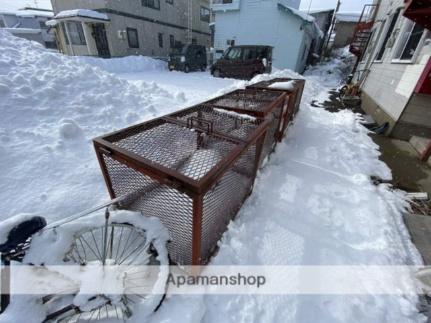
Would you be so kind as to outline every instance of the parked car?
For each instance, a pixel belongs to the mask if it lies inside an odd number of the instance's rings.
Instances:
[[[255,75],[265,73],[270,73],[272,68],[272,47],[268,46],[246,45],[248,46],[234,46],[227,49],[222,56],[211,68],[211,74],[216,77],[228,77],[244,79],[252,79]]]
[[[175,47],[172,52],[169,56],[169,70],[177,70],[187,72],[197,70],[206,70],[207,66],[207,59],[206,50],[205,46],[193,44],[188,45]]]

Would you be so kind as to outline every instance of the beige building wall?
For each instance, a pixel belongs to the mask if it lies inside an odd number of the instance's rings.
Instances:
[[[52,0],[54,12],[73,9],[93,9],[106,14],[110,20],[106,25],[106,29],[111,57],[133,55],[141,55],[161,57],[167,57],[171,49],[170,44],[170,35],[173,35],[175,40],[187,44],[188,10],[188,0],[173,0],[172,4],[164,0],[160,0],[160,10],[142,6],[141,1],[95,0]],[[209,9],[210,5],[209,0],[193,1],[192,37],[199,44],[209,47],[211,38],[209,24],[201,20],[200,13],[201,6]],[[74,55],[97,55],[94,39],[90,36],[91,40],[86,42],[88,46],[73,46]],[[138,29],[139,48],[129,48],[126,32],[127,28]],[[163,35],[163,47],[159,47],[159,32]],[[91,29],[88,24],[85,31],[87,40],[87,35],[91,36]],[[70,46],[65,46],[65,51],[70,55]],[[63,38],[63,46],[65,45]]]
[[[431,48],[430,31],[425,31],[414,57],[411,61],[400,61],[393,58],[398,47],[400,37],[392,37],[389,41],[381,61],[376,61],[375,58],[381,46],[390,22],[390,18],[396,9],[405,7],[404,0],[382,0],[374,28],[374,35],[368,47],[366,54],[358,68],[359,72],[364,70],[367,75],[362,87],[363,99],[363,107],[366,112],[371,114],[380,123],[389,122],[391,126],[390,130],[394,136],[407,139],[416,132],[425,133],[424,128],[431,127],[431,119],[424,118],[409,118],[408,116],[424,111],[428,112],[431,108],[431,96],[426,96],[421,100],[417,100],[414,90],[419,79],[431,54]],[[402,30],[408,19],[402,16],[402,10],[392,35],[398,36]],[[398,122],[411,123],[407,126],[399,127]],[[405,119],[401,120],[403,115]]]

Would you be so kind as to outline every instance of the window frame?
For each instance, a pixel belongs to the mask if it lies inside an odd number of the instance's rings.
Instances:
[[[141,0],[141,5],[144,7],[150,8],[156,10],[160,10],[160,0]],[[151,2],[153,3],[150,3]]]
[[[158,36],[158,42],[159,48],[163,48],[164,46],[164,44],[163,33],[160,33],[159,31]]]
[[[128,43],[128,47],[131,48],[135,49],[140,48],[139,45],[139,37],[138,30],[135,28],[127,27],[126,30]],[[129,37],[129,32],[135,32],[136,34],[136,41],[137,45],[136,47],[131,45],[130,36]]]
[[[85,36],[84,30],[83,29],[82,22],[70,20],[72,21],[66,21],[64,22],[64,26],[66,45],[81,46],[87,46],[87,42]],[[72,25],[76,26],[77,39],[74,35],[72,38],[71,27]],[[75,41],[78,39],[79,37],[79,41]],[[69,37],[70,39],[70,44],[69,41]],[[73,33],[76,31],[72,31]]]
[[[394,49],[391,62],[393,64],[414,64],[416,61],[420,51],[422,48],[427,37],[428,33],[427,29],[423,28],[422,34],[420,39],[418,42],[413,55],[410,59],[400,59],[412,35],[412,33],[416,25],[417,24],[413,21],[406,18],[402,25],[397,34],[397,38],[394,45]],[[402,39],[404,34],[409,27],[409,23],[412,26],[408,36],[402,45]],[[401,46],[404,48],[401,50]],[[399,57],[395,56],[399,55]]]
[[[209,23],[211,19],[211,13],[210,9],[204,6],[200,6],[200,21]],[[208,11],[208,14],[207,15],[203,15],[203,11]],[[204,19],[203,19],[204,17],[209,17]]]
[[[174,48],[175,46],[175,36],[171,34],[169,36],[169,40],[170,48]]]
[[[374,62],[378,63],[382,63],[384,59],[386,52],[388,43],[392,37],[396,36],[397,32],[397,25],[398,25],[401,14],[401,8],[398,8],[392,15],[384,21],[385,26],[383,27],[385,28],[384,32],[384,36],[378,44],[376,54],[374,58]],[[381,52],[381,56],[380,59],[376,58],[380,55]]]

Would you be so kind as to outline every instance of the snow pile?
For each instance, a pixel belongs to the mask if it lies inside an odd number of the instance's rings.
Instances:
[[[93,66],[96,66],[108,72],[113,73],[131,73],[147,71],[158,71],[167,70],[167,63],[161,60],[155,59],[149,57],[141,56],[130,56],[119,58],[104,59],[95,57],[88,57],[82,56],[76,58],[80,64],[89,64]]]
[[[52,219],[65,216],[93,205],[108,197],[92,146],[91,139],[102,134],[125,127],[167,112],[173,109],[178,105],[174,95],[160,88],[154,83],[145,83],[139,88],[100,69],[84,63],[78,59],[50,52],[36,43],[15,37],[4,31],[0,31],[0,112],[2,116],[0,120],[0,179],[1,187],[0,194],[2,201],[0,212],[2,219],[24,212],[35,212]]]
[[[346,81],[346,77],[351,71],[354,65],[356,57],[349,52],[348,46],[334,51],[334,57],[328,62],[322,62],[310,67],[304,74],[308,80],[312,80],[316,82],[323,82],[324,85],[328,87],[337,88],[341,85],[344,85]]]

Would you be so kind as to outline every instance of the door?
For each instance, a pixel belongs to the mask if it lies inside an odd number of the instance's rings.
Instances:
[[[241,77],[246,79],[250,79],[257,73],[261,73],[262,71],[262,67],[261,58],[258,57],[258,53],[257,52],[256,47],[247,47],[243,49],[243,59],[241,69]]]
[[[222,71],[225,76],[236,78],[241,78],[243,67],[243,56],[242,54],[243,52],[241,47],[231,47],[230,49],[225,56],[223,62],[224,67],[223,65]]]
[[[96,46],[98,52],[98,56],[104,58],[110,58],[111,56],[110,54],[108,42],[106,34],[105,25],[101,23],[97,23],[99,24],[93,24],[92,26],[93,30],[93,34],[92,34],[95,40]]]

